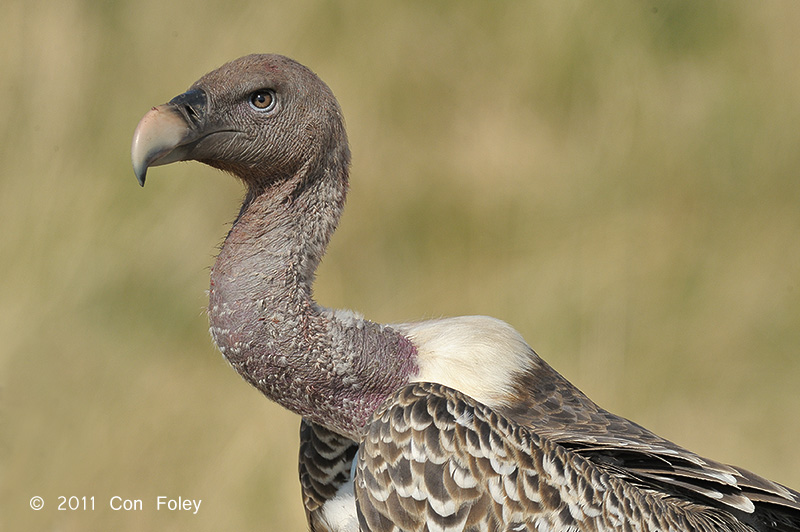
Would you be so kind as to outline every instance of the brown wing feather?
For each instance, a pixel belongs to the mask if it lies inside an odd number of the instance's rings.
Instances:
[[[616,477],[587,459],[456,391],[437,384],[419,383],[402,389],[376,413],[360,448],[357,467],[356,490],[360,525],[363,531],[484,530],[676,530],[753,531],[728,512],[648,489]]]
[[[800,530],[800,494],[790,489],[745,470],[701,457],[627,419],[613,414],[599,407],[531,350],[531,366],[528,371],[521,372],[513,386],[515,391],[508,407],[501,406],[496,410],[539,434],[587,458],[600,467],[609,468],[658,490],[692,498],[699,496],[701,501],[746,514],[763,513],[763,521],[786,521],[787,530]]]
[[[353,459],[358,449],[357,443],[304,418],[301,422],[300,433],[299,472],[304,505],[310,528],[314,532],[326,530],[320,523],[320,511],[325,502],[334,496],[340,487],[351,480],[351,471]]]

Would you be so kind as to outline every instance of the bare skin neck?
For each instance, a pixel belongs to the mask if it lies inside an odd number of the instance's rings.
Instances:
[[[225,241],[211,273],[209,316],[212,336],[226,358],[242,377],[279,404],[317,423],[353,439],[358,439],[374,410],[392,393],[407,382],[417,372],[415,348],[407,338],[391,328],[371,322],[346,311],[334,311],[320,306],[311,298],[314,274],[341,213],[346,189],[346,170],[310,179],[297,178],[261,187],[251,186],[239,216]]]

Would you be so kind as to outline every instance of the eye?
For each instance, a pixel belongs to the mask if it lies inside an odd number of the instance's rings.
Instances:
[[[249,100],[251,107],[257,111],[263,112],[272,110],[275,107],[276,99],[274,91],[270,89],[259,89],[251,94]]]

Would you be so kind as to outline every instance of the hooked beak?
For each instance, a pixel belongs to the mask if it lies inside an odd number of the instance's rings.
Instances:
[[[193,89],[174,98],[170,102],[152,108],[140,121],[135,130],[131,150],[132,163],[135,175],[140,185],[144,187],[147,168],[190,159],[194,143],[202,139],[206,112],[207,100],[205,92],[201,89]]]

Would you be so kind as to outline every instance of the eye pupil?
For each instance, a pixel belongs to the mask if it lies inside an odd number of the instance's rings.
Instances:
[[[274,101],[274,97],[271,91],[262,90],[253,93],[250,99],[251,105],[255,108],[259,110],[263,110],[268,109],[272,106]]]

